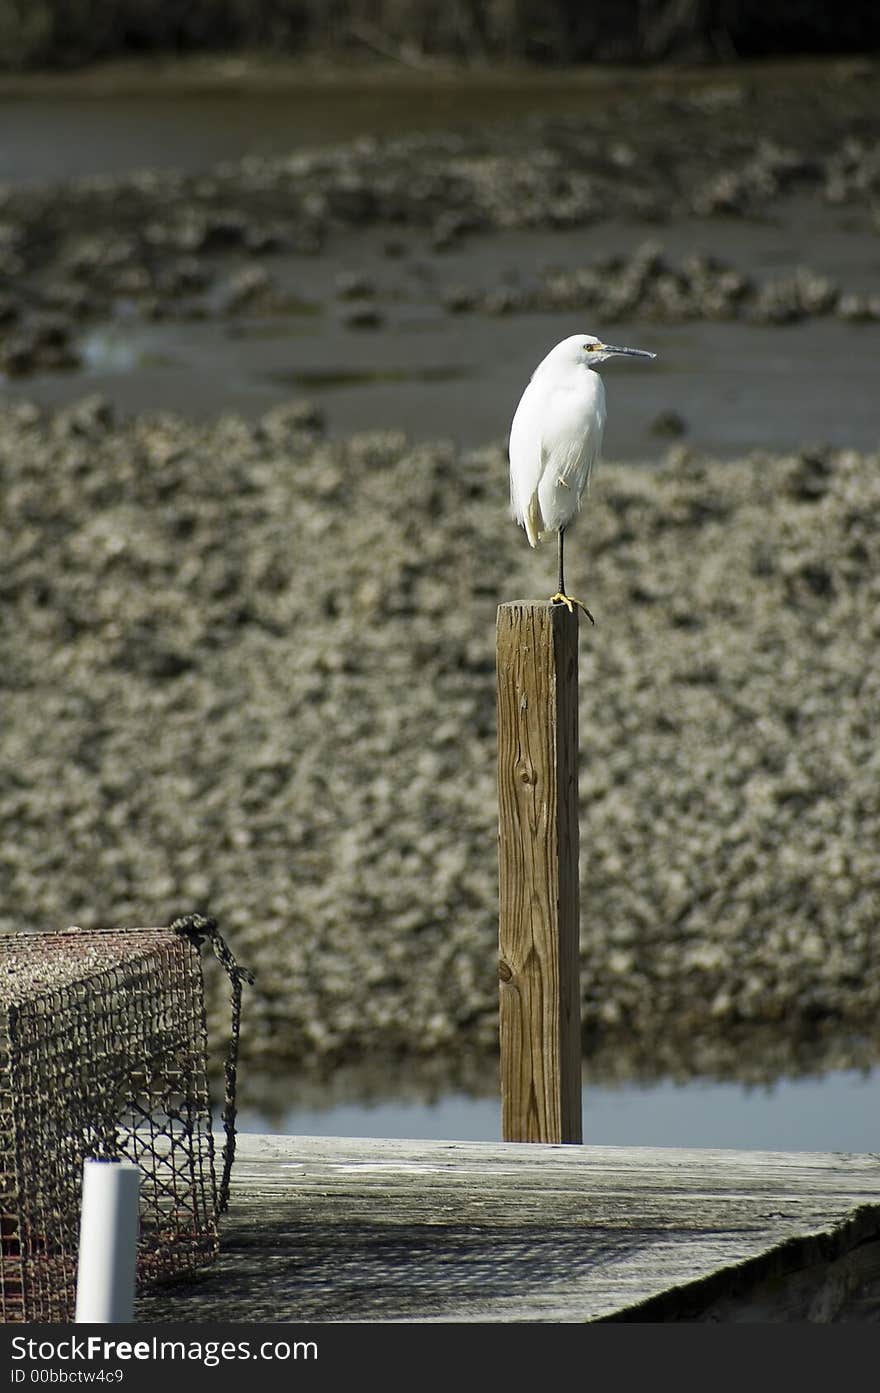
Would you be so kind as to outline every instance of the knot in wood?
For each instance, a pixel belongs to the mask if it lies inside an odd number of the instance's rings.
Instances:
[[[519,758],[516,763],[516,776],[521,783],[527,786],[532,786],[536,785],[538,778],[537,772],[531,761],[526,758]]]
[[[513,970],[510,966],[504,959],[499,959],[498,971],[499,977],[503,982],[508,982],[512,980],[513,976]]]

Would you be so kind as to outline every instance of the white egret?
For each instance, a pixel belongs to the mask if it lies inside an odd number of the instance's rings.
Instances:
[[[563,563],[563,534],[580,508],[601,446],[606,417],[605,394],[602,380],[594,368],[616,355],[655,359],[656,353],[609,345],[590,334],[571,335],[555,346],[537,367],[519,402],[511,426],[509,444],[511,511],[516,521],[524,527],[530,544],[534,548],[546,533],[558,533],[558,588],[550,602],[565,604],[572,613],[576,603],[594,621],[586,605],[566,594]]]

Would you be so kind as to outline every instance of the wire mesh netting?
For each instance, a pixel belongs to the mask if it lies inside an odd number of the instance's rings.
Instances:
[[[207,1073],[207,1041],[199,943],[172,928],[61,931],[0,936],[0,1319],[5,1322],[67,1322],[73,1319],[83,1160],[88,1157],[133,1161],[141,1170],[138,1287],[190,1272],[215,1256],[218,1246],[218,1198]]]

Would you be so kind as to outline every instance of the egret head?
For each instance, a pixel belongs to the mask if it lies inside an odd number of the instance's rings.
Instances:
[[[656,356],[653,352],[608,344],[593,335],[586,334],[572,337],[564,342],[572,347],[574,361],[589,368],[593,368],[614,356],[629,356],[655,360]]]

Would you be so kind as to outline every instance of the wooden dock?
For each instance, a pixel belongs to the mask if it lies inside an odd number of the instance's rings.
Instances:
[[[880,1319],[880,1156],[324,1138],[242,1135],[234,1168],[230,1209],[223,1222],[220,1259],[194,1282],[139,1297],[134,1319],[147,1322],[533,1322]]]

